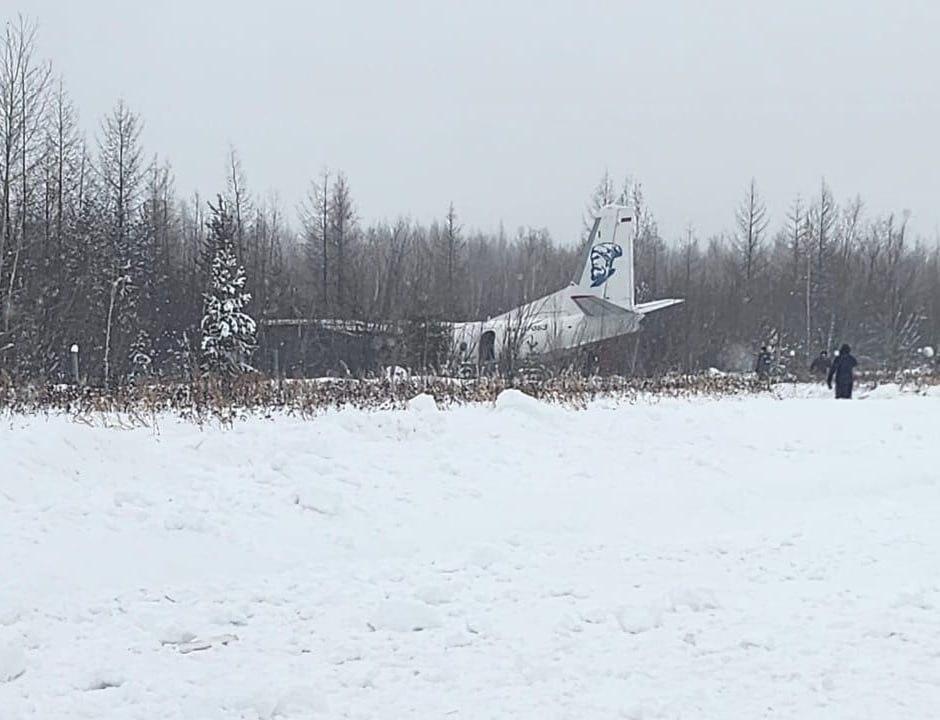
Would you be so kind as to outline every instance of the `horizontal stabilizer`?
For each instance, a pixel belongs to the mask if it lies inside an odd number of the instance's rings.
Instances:
[[[646,303],[635,305],[635,311],[643,315],[685,302],[684,299],[662,299]]]
[[[574,295],[570,297],[587,317],[593,317],[617,315],[630,315],[634,313],[631,310],[594,295]]]

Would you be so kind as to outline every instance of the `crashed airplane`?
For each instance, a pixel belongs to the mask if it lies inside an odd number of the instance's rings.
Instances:
[[[634,277],[634,232],[632,215],[627,207],[610,205],[601,209],[593,224],[580,272],[568,287],[485,321],[453,323],[453,358],[464,368],[475,366],[479,368],[498,363],[508,354],[516,361],[549,356],[638,331],[645,315],[681,303],[684,299],[665,299],[639,304],[635,302]]]
[[[568,287],[489,319],[476,321],[439,323],[444,336],[440,351],[446,356],[434,360],[465,377],[492,370],[499,365],[538,365],[544,358],[638,331],[645,315],[681,303],[683,299],[666,299],[636,304],[634,288],[634,221],[628,208],[612,205],[601,209],[593,224],[579,273]],[[312,318],[308,319],[269,319],[262,322],[268,332],[286,332],[285,337],[302,337],[302,333],[314,331],[366,341],[371,349],[386,342],[392,348],[402,339],[402,327],[397,323]],[[283,360],[289,358],[286,341],[282,339],[278,347],[285,350]],[[348,357],[337,361],[349,373]]]

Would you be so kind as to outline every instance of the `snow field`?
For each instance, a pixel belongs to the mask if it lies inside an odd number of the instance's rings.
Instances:
[[[307,422],[286,418],[246,421],[229,430],[196,427],[165,419],[159,427],[117,431],[43,418],[5,418],[0,441],[0,718],[475,718],[931,717],[940,702],[940,529],[938,400],[879,389],[860,402],[836,403],[821,391],[798,389],[795,399],[668,400],[621,406],[601,401],[581,412],[548,405],[509,391],[492,407],[465,407],[439,413],[430,397],[417,397],[404,412],[337,411]]]

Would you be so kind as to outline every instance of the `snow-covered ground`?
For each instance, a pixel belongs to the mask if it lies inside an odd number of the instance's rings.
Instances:
[[[226,429],[194,427],[166,418],[154,429],[96,428],[59,418],[5,418],[0,433],[0,719],[80,718],[474,718],[935,718],[940,698],[940,398],[903,396],[889,389],[850,403],[837,403],[819,391],[796,391],[797,399],[667,400],[623,406],[600,402],[583,411],[566,410],[506,392],[495,407],[466,407],[439,413],[427,397],[402,412],[335,411],[312,421],[252,419]]]

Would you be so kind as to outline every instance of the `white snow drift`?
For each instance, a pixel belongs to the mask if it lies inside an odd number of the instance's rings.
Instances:
[[[494,406],[438,411],[431,398],[419,398],[403,412],[335,412],[308,422],[291,419],[246,421],[229,430],[201,429],[165,418],[158,428],[127,430],[94,428],[60,419],[5,419],[0,434],[0,711],[3,720],[77,718],[586,718],[931,717],[939,706],[940,588],[940,404],[937,397],[906,397],[886,390],[848,404],[821,398],[651,402],[620,407],[599,402],[583,412],[548,406],[511,392]]]

